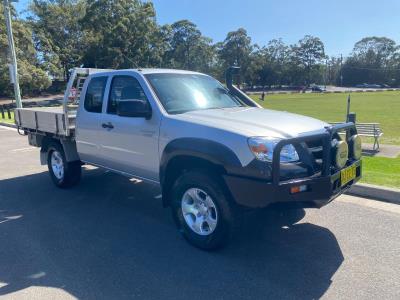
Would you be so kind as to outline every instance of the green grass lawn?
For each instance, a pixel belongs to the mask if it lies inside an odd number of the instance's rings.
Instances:
[[[11,115],[11,119],[8,118],[8,115],[6,111],[5,114],[5,118],[2,118],[1,112],[0,115],[0,122],[10,123],[12,124],[16,123],[14,121],[14,113],[12,110]]]
[[[363,182],[378,185],[382,185],[390,187],[400,188],[400,157],[396,158],[370,157],[363,157],[363,177],[361,182]]]
[[[373,92],[351,93],[351,111],[357,113],[357,121],[370,123],[375,122],[380,123],[384,134],[380,140],[382,144],[393,144],[400,145],[400,91],[389,91],[387,92]],[[264,107],[272,109],[292,112],[317,118],[325,121],[338,122],[345,120],[348,94],[344,93],[313,94],[309,93],[303,94],[267,94],[264,102],[258,100],[259,95],[251,96],[256,100]],[[365,140],[366,143],[371,140]]]

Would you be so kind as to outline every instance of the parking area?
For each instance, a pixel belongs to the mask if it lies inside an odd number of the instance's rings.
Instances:
[[[362,298],[400,299],[400,234],[400,206],[349,196],[342,196],[329,205],[319,210],[310,209],[286,212],[266,211],[248,212],[235,240],[226,248],[216,252],[204,252],[190,246],[181,238],[174,225],[169,210],[162,208],[159,190],[149,185],[94,168],[85,168],[81,184],[73,189],[61,190],[53,186],[45,167],[39,165],[39,150],[28,146],[26,137],[19,136],[14,129],[0,127],[0,299],[39,299],[123,299],[128,298],[151,299],[316,299],[347,299]]]

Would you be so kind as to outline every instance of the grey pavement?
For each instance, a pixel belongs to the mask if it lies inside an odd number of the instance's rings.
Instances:
[[[326,86],[326,91],[331,92],[374,92],[387,91],[398,90],[398,88],[378,88],[380,89],[374,88],[364,88],[348,87],[328,86],[330,85]]]
[[[264,299],[400,299],[400,206],[392,204],[348,196],[343,196],[320,210],[300,210],[283,213],[265,210],[248,213],[235,240],[226,248],[216,252],[204,252],[189,246],[177,233],[168,210],[162,208],[158,190],[154,187],[94,168],[85,169],[81,184],[71,190],[60,190],[53,186],[45,168],[39,165],[38,149],[29,147],[25,137],[18,136],[15,130],[0,127],[0,299]]]
[[[368,143],[364,143],[362,144],[363,148],[363,155],[368,156],[384,157],[391,158],[395,158],[399,156],[400,154],[400,146],[396,145],[380,144],[380,146],[379,150],[374,150],[373,148],[373,144]]]

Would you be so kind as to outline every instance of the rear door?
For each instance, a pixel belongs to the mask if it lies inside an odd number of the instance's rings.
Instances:
[[[102,130],[102,109],[108,77],[108,76],[96,76],[92,77],[87,85],[86,90],[84,87],[84,96],[78,110],[76,124],[76,140],[78,153],[82,161],[98,164],[102,163],[100,156],[100,146],[99,141]]]
[[[155,107],[154,100],[143,78],[135,73],[131,72],[113,76],[108,91],[107,100],[102,123],[109,127],[103,129],[100,137],[101,145],[101,155],[106,167],[127,173],[145,179],[158,182],[159,164],[158,142],[160,121],[160,115]],[[153,113],[151,119],[147,119],[140,117],[122,117],[117,115],[117,103],[122,100],[143,100],[148,102],[152,108]]]

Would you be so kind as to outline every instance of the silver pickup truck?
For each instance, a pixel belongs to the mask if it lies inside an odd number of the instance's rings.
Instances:
[[[81,69],[73,70],[65,93],[63,108],[22,108],[16,110],[16,123],[20,131],[28,135],[30,144],[41,148],[41,164],[47,164],[51,178],[59,188],[71,187],[80,181],[82,164],[90,164],[161,186],[163,206],[170,207],[179,230],[190,243],[202,249],[213,249],[225,245],[232,235],[236,216],[244,208],[260,208],[273,206],[294,207],[323,207],[361,178],[361,142],[353,123],[345,123],[334,126],[312,118],[295,114],[264,109],[232,84],[232,69],[228,70],[226,87],[212,77],[195,72],[159,69],[113,70]]]

